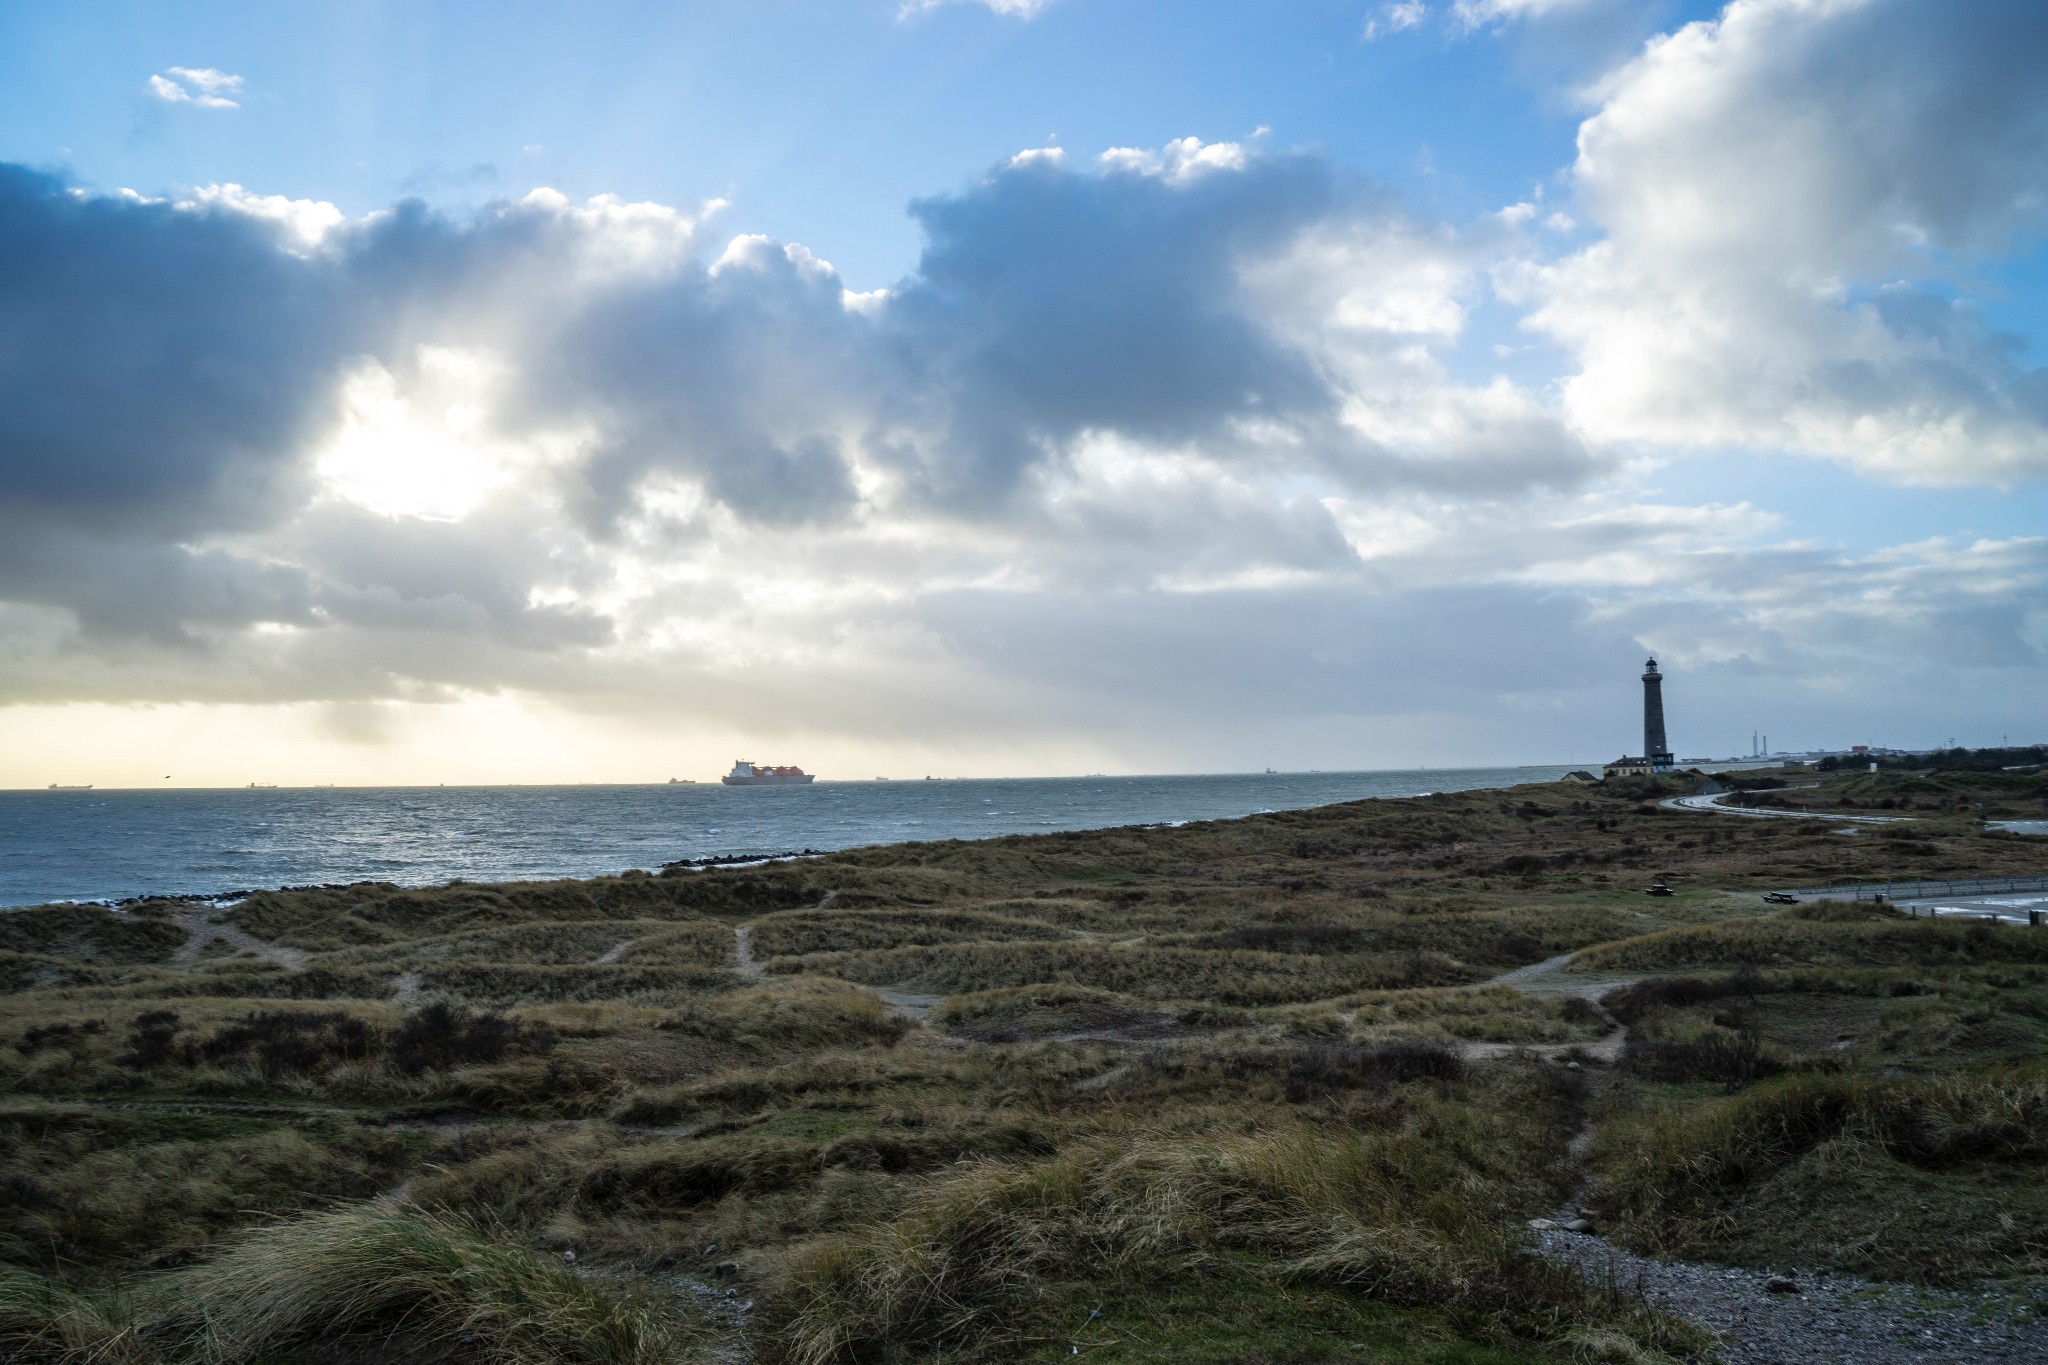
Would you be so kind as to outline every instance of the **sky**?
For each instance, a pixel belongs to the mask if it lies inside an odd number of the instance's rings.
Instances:
[[[2034,0],[1291,0],[1263,5],[1125,0],[546,0],[164,4],[77,1],[0,7],[0,787],[707,780],[741,757],[843,777],[1596,763],[1640,747],[1637,674],[1654,653],[1680,757],[1746,754],[1758,730],[1778,749],[2048,740],[2048,9]]]

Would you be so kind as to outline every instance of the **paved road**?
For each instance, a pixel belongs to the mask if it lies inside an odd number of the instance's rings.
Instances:
[[[1756,818],[1820,819],[1830,821],[1845,821],[1866,824],[1892,823],[1913,818],[1899,816],[1848,815],[1825,811],[1784,810],[1720,805],[1723,794],[1703,794],[1669,798],[1661,803],[1668,808]]]
[[[1994,917],[2003,922],[2024,925],[2029,924],[2029,911],[2048,911],[2048,893],[2017,893],[2001,895],[1966,897],[1926,897],[1896,900],[1893,904],[1917,917],[1938,918],[1947,917],[1977,919]]]

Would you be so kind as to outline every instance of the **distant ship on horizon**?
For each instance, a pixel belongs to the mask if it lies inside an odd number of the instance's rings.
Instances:
[[[49,785],[49,790],[93,790],[93,784],[65,784],[53,783]]]
[[[794,766],[756,765],[747,760],[737,760],[732,770],[720,780],[725,785],[743,786],[762,785],[800,785],[813,783],[815,777]]]

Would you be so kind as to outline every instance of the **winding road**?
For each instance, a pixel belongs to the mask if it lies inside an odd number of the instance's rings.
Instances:
[[[1721,799],[1728,793],[1707,793],[1666,799],[1660,803],[1666,808],[1753,818],[1820,819],[1830,821],[1844,821],[1862,824],[1885,824],[1908,820],[1913,817],[1839,814],[1827,811],[1785,810],[1721,805]]]

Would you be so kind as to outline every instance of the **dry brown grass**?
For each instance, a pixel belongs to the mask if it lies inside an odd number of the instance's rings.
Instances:
[[[309,952],[304,971],[231,956],[173,965],[176,928],[153,913],[29,912],[0,954],[0,1162],[35,1183],[0,1190],[0,1261],[61,1273],[0,1290],[0,1332],[160,1353],[192,1342],[97,1289],[134,1292],[236,1243],[260,1214],[327,1215],[326,1201],[406,1190],[411,1209],[436,1209],[442,1249],[472,1235],[516,1255],[573,1248],[609,1277],[658,1268],[758,1298],[777,1326],[755,1339],[772,1354],[996,1359],[1032,1340],[1039,1306],[1081,1284],[1172,1306],[1193,1340],[1226,1303],[1372,1305],[1448,1340],[1486,1339],[1489,1317],[1556,1351],[1618,1329],[1637,1345],[1676,1340],[1630,1308],[1528,1270],[1512,1255],[1520,1221],[1569,1193],[1566,1143],[1583,1118],[1584,1072],[1462,1045],[1585,1042],[1602,1030],[1587,1006],[1475,985],[1505,969],[1581,946],[1602,971],[1761,960],[1764,996],[1646,1003],[1642,1037],[1676,1046],[1757,1028],[1791,1066],[1829,1049],[1839,1028],[1797,1019],[1784,994],[1800,981],[1861,1030],[1843,1065],[1969,1068],[2039,1050],[2038,994],[2048,963],[2017,931],[1763,917],[1755,899],[1713,891],[1866,875],[2040,870],[2040,847],[1974,837],[1954,810],[1929,810],[1907,839],[1842,839],[1820,825],[1679,815],[1652,804],[1682,784],[1665,781],[1366,802],[1223,822],[868,849],[759,867],[494,886],[364,886],[260,894],[234,912],[250,933]],[[399,974],[426,999],[500,1009],[555,1045],[406,1070],[379,1047],[357,1056],[355,1024],[387,1039],[400,1027]],[[285,1352],[330,1328],[358,1350],[389,1322],[322,1291],[238,1317],[236,1350]],[[491,1294],[434,1298],[470,1262],[426,1259],[410,1290],[434,1323],[481,1312],[505,1358],[556,1359]],[[1645,1081],[1625,1067],[1614,1093],[1683,1110],[1726,1100],[1720,1083]],[[1901,1197],[1838,1161],[1802,1195],[1846,1207]],[[891,1012],[868,985],[948,995],[924,1028]],[[252,1263],[238,1250],[207,1268],[227,1316]],[[749,979],[731,968],[739,923],[773,974]],[[135,1042],[144,1015],[179,1016],[158,1053]],[[1672,1203],[1633,1216],[1638,1229],[1682,1223]],[[1678,898],[1640,896],[1650,877],[1675,879]]]

